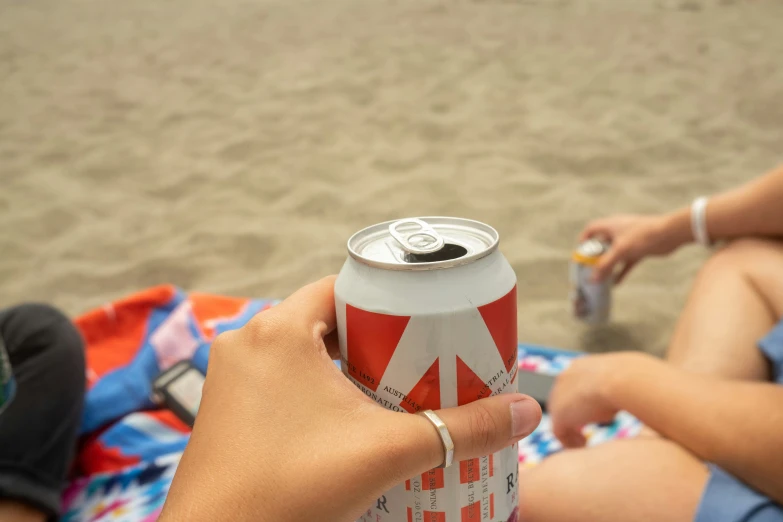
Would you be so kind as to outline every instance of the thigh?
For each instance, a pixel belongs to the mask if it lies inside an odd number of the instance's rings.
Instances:
[[[565,451],[546,460],[538,466],[520,473],[520,508],[523,522],[568,522],[586,520],[593,522],[626,522],[630,520],[637,522],[692,522],[709,473],[706,466],[674,443],[662,439],[644,438],[610,442],[593,448]]]
[[[768,380],[770,376],[769,363],[757,348],[757,343],[783,315],[783,242],[752,239],[743,239],[732,243],[716,252],[701,270],[694,283],[688,300],[679,320],[669,348],[668,358],[672,363],[690,371],[709,374],[720,377],[753,380]]]

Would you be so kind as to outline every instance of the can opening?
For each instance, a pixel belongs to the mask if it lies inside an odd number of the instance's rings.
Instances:
[[[464,256],[468,253],[467,249],[462,246],[456,244],[446,243],[442,248],[434,252],[421,254],[409,253],[405,253],[403,260],[407,263],[419,263],[436,262],[452,260],[460,258]]]

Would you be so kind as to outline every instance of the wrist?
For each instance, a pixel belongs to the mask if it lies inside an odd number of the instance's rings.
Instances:
[[[604,380],[604,385],[601,391],[602,399],[618,410],[631,410],[634,399],[640,390],[642,394],[649,392],[647,388],[651,378],[655,380],[658,369],[664,365],[658,358],[641,352],[624,352],[616,355],[616,362]]]
[[[672,245],[673,250],[683,245],[694,241],[691,225],[690,206],[670,213],[663,215],[661,221],[661,231],[668,239]]]

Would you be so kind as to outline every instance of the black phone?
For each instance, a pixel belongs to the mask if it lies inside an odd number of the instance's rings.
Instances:
[[[542,410],[546,411],[547,400],[555,381],[556,377],[554,376],[523,370],[518,370],[518,391],[532,397],[540,404]]]
[[[189,361],[180,361],[160,374],[153,382],[153,401],[168,408],[182,421],[189,426],[193,426],[200,405],[205,378],[204,374]]]

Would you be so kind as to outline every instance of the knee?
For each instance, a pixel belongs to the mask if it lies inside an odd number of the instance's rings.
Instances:
[[[71,320],[63,312],[51,305],[38,303],[34,303],[29,305],[36,316],[41,318],[42,328],[47,329],[47,337],[52,340],[53,349],[58,352],[58,356],[69,361],[78,361],[83,367],[84,355],[84,342],[81,334]]]
[[[754,238],[742,238],[730,242],[715,252],[706,263],[702,269],[702,273],[714,274],[730,272],[744,274],[748,274],[752,272],[756,264],[772,255],[777,256],[783,255],[783,244],[777,241]]]
[[[65,314],[53,306],[41,303],[25,303],[11,309],[6,328],[15,347],[8,346],[9,351],[13,349],[18,352],[46,352],[50,361],[62,363],[69,367],[76,363],[83,366],[84,356],[84,346],[82,338],[76,327]]]
[[[24,303],[16,306],[14,310],[15,314],[21,317],[32,324],[45,325],[69,321],[66,315],[57,308],[49,304],[32,302],[30,303]]]
[[[562,452],[547,458],[540,464],[530,470],[520,470],[519,486],[520,490],[520,522],[537,522],[551,519],[551,512],[552,502],[558,502],[557,496],[568,495],[567,489],[575,470],[567,452]]]

